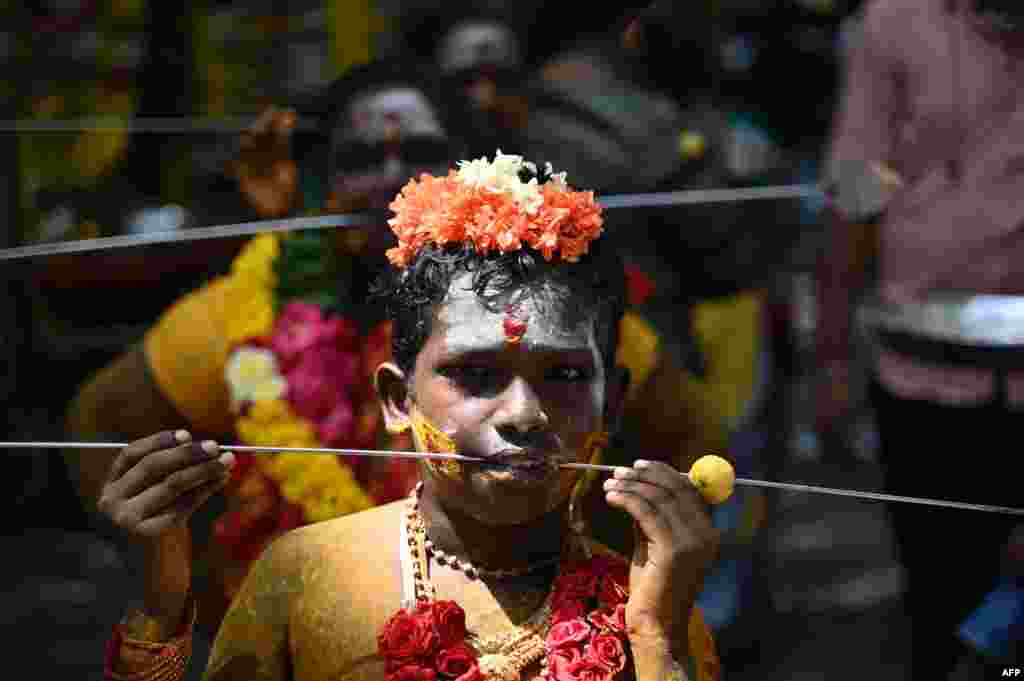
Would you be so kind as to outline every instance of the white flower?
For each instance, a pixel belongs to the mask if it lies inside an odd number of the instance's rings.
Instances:
[[[486,185],[486,176],[490,171],[491,165],[485,156],[481,158],[469,161],[459,161],[459,170],[457,176],[460,181],[472,187],[478,187]]]
[[[276,358],[271,350],[249,347],[237,348],[229,357],[225,369],[226,382],[230,391],[232,404],[237,407],[245,402],[279,399],[284,396],[287,386],[286,381],[280,374]]]
[[[522,156],[503,154],[499,149],[493,162],[489,162],[486,157],[459,163],[458,179],[471,187],[497,193],[508,194],[528,214],[536,213],[543,203],[543,198],[535,178],[525,183],[520,179],[519,173],[524,167],[536,169],[534,165],[524,161]]]

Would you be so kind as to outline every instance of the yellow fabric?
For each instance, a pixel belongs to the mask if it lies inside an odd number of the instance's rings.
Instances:
[[[703,378],[693,378],[684,392],[684,399],[695,400],[695,406],[713,411],[727,424],[732,425],[739,419],[752,396],[756,381],[762,318],[762,299],[759,293],[747,292],[725,299],[700,303],[693,310],[694,334],[706,356],[708,374]],[[629,369],[631,376],[630,399],[635,398],[648,379],[661,362],[659,337],[655,329],[636,312],[627,311],[620,326],[620,340],[617,356],[618,363]],[[697,392],[705,393],[698,398]]]
[[[329,52],[331,59],[331,65],[336,75],[341,75],[356,65],[369,62],[373,56],[373,40],[381,25],[381,21],[374,8],[375,3],[365,0],[327,0],[326,5],[328,20],[327,30],[329,35]]]
[[[762,322],[762,295],[755,292],[746,292],[725,299],[700,303],[693,309],[693,322],[694,332],[706,356],[707,375],[698,381],[707,403],[729,428],[736,425],[753,395],[758,375],[756,370],[759,353]]]
[[[695,681],[721,681],[721,666],[713,634],[705,622],[700,608],[695,606],[692,611],[688,627],[689,652],[694,663],[696,679]]]
[[[219,435],[231,433],[234,428],[229,395],[224,376],[228,349],[226,311],[236,304],[238,289],[230,277],[217,279],[180,300],[167,311],[145,337],[144,348],[149,366],[159,389],[194,428],[204,433]]]
[[[660,450],[671,447],[679,452],[676,463],[684,468],[704,454],[725,452],[732,430],[744,413],[755,389],[762,319],[762,297],[756,292],[745,292],[728,298],[697,304],[692,313],[693,333],[706,357],[707,371],[705,377],[699,377],[663,359],[658,335],[651,325],[635,312],[628,312],[620,327],[619,363],[631,371],[631,384],[628,396],[627,417],[636,427],[650,426],[637,434],[643,445]]]
[[[645,319],[635,312],[627,310],[620,324],[619,335],[619,344],[616,357],[617,363],[630,370],[630,384],[628,399],[633,399],[658,365],[660,357],[660,344],[657,332]]]
[[[149,365],[160,390],[194,428],[206,433],[220,435],[232,433],[235,427],[225,375],[227,356],[232,345],[246,338],[263,335],[271,329],[273,322],[272,288],[274,283],[272,265],[280,250],[279,236],[265,233],[249,241],[233,262],[230,275],[219,278],[181,299],[168,310],[146,336],[144,346]]]

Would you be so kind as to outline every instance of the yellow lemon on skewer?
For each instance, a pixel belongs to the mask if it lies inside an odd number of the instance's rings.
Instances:
[[[697,460],[691,468],[688,474],[689,479],[708,502],[715,505],[720,504],[729,499],[733,492],[735,480],[735,472],[731,464],[724,458],[714,455],[706,455]]]

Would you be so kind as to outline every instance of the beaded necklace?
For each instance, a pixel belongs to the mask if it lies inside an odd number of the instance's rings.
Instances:
[[[543,603],[526,621],[501,634],[482,638],[470,632],[465,642],[476,652],[480,669],[489,681],[517,681],[523,669],[540,660],[542,671],[546,671],[545,638],[551,626],[552,602],[554,587],[554,581]],[[405,519],[410,553],[412,557],[416,601],[432,601],[436,599],[436,589],[429,579],[429,560],[425,524],[418,508],[418,498],[423,488],[420,482],[411,496]],[[578,546],[582,546],[582,539],[573,533],[559,561]],[[528,573],[537,570],[537,566],[529,566]],[[479,574],[485,574],[479,570],[475,570]],[[554,561],[545,561],[549,565]]]

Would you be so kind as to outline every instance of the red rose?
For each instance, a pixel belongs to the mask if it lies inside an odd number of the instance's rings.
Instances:
[[[378,653],[388,661],[408,661],[434,654],[438,644],[438,637],[432,626],[429,618],[401,610],[389,619],[378,636]]]
[[[554,587],[554,602],[560,604],[566,600],[578,601],[590,598],[596,594],[598,581],[596,576],[592,571],[582,569],[562,574],[556,579]]]
[[[581,617],[585,614],[585,609],[583,603],[579,601],[565,601],[560,604],[558,608],[554,610],[551,616],[551,621],[553,624],[568,620],[576,619]]]
[[[454,601],[434,601],[431,608],[435,628],[438,633],[441,647],[447,648],[463,642],[466,636],[465,611]]]
[[[602,580],[599,599],[602,604],[608,607],[613,608],[621,603],[625,603],[628,597],[629,568],[624,565],[618,565],[609,568]]]
[[[654,281],[644,272],[634,265],[628,264],[624,267],[626,278],[626,286],[629,305],[635,307],[642,306],[647,299],[655,292],[656,288]]]
[[[288,368],[305,352],[317,346],[333,347],[337,349],[350,348],[357,337],[357,330],[351,322],[338,316],[325,317],[322,310],[318,305],[300,302],[291,302],[283,308],[275,323],[269,345],[284,366]]]
[[[410,664],[401,667],[395,671],[385,675],[385,681],[435,681],[436,677],[435,671],[429,668],[414,664]]]
[[[443,649],[436,656],[435,667],[442,675],[453,678],[462,676],[468,672],[477,664],[475,655],[472,649],[464,643],[459,643],[451,647]]]
[[[617,633],[625,633],[625,604],[620,604],[612,610],[606,609],[597,610],[588,615],[588,621],[601,631],[611,631]]]
[[[549,631],[545,644],[548,650],[552,650],[567,647],[571,647],[586,641],[591,632],[591,628],[583,618],[570,619],[553,625]]]
[[[575,681],[575,676],[569,672],[570,668],[582,659],[582,651],[576,647],[559,648],[551,652],[547,658],[548,671],[552,681]]]
[[[570,665],[567,671],[573,677],[574,681],[610,681],[615,674],[597,661],[591,654],[587,654],[574,664]]]
[[[588,655],[614,674],[624,669],[626,662],[625,650],[619,637],[614,635],[606,634],[601,634],[594,637],[591,641]]]
[[[356,355],[331,348],[319,348],[314,351],[302,355],[297,362],[285,375],[287,386],[286,397],[299,414],[313,421],[319,421],[327,417],[338,403],[347,396],[348,389],[358,380],[359,360]]]

